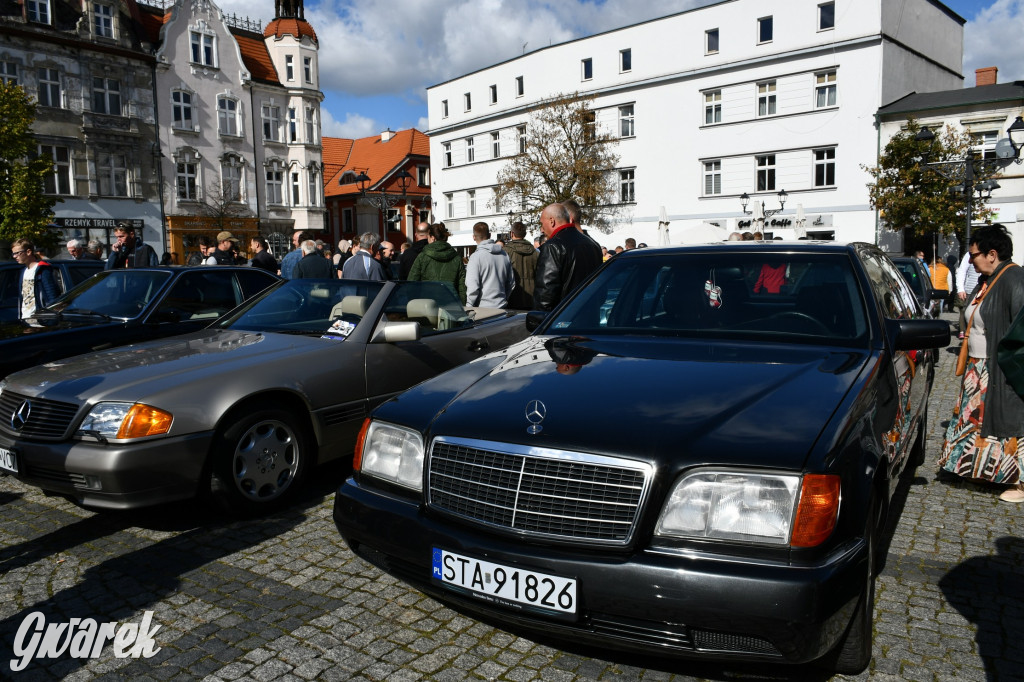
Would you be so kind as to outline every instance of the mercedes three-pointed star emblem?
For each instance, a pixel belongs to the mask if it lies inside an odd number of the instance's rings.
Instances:
[[[531,434],[536,434],[543,430],[542,423],[546,416],[546,407],[543,402],[536,400],[531,400],[526,407],[525,414],[527,419],[531,425],[527,428],[527,432]]]
[[[11,415],[10,424],[15,431],[19,431],[23,429],[29,418],[31,411],[31,402],[25,399]]]

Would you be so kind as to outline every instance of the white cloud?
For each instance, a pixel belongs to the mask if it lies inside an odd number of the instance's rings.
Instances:
[[[965,26],[964,65],[965,87],[974,87],[974,75],[977,68],[995,66],[999,67],[998,80],[1003,83],[1018,80],[1024,80],[1024,50],[1020,49],[1021,37],[1024,33],[1024,0],[996,0],[987,8],[979,11]]]
[[[428,130],[428,125],[429,125],[427,117],[420,117],[417,122],[416,129],[422,132]]]
[[[321,109],[322,131],[323,136],[355,139],[374,135],[383,130],[383,126],[374,120],[356,113],[348,112],[344,121],[337,121],[327,109]]]

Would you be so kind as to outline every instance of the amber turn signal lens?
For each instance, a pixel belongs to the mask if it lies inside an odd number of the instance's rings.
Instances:
[[[804,476],[800,498],[790,544],[795,547],[811,547],[819,545],[829,537],[835,526],[840,499],[840,480],[838,476],[832,475],[809,474]]]
[[[365,440],[371,422],[371,418],[366,418],[360,430],[356,440],[352,468],[353,466],[353,471],[361,471],[361,462]]]
[[[174,417],[168,412],[146,405],[137,403],[131,407],[123,420],[115,438],[120,439],[132,439],[165,434],[169,431]]]

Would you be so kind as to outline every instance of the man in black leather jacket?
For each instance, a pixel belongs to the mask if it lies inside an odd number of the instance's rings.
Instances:
[[[568,211],[562,204],[551,204],[544,209],[541,215],[541,227],[546,239],[541,249],[535,275],[534,308],[547,311],[551,310],[577,286],[602,264],[600,251],[591,240],[572,225]]]

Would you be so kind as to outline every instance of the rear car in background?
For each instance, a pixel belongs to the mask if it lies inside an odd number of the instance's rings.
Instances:
[[[892,261],[910,286],[926,315],[937,319],[942,309],[942,302],[949,297],[950,292],[932,288],[933,284],[924,265],[916,257],[894,257]]]
[[[335,495],[334,521],[352,551],[460,609],[568,641],[662,656],[821,664],[846,674],[862,670],[871,659],[875,575],[884,549],[882,534],[901,475],[922,461],[928,400],[934,374],[933,349],[949,344],[949,325],[925,317],[905,280],[884,253],[869,244],[733,242],[711,246],[637,249],[618,255],[548,316],[529,314],[536,333],[522,342],[422,383],[376,409],[363,426],[351,476]],[[777,292],[753,291],[767,269],[776,274]]]

